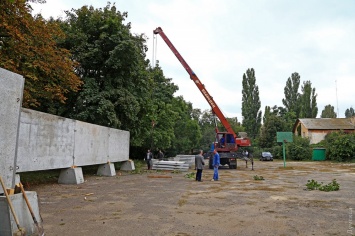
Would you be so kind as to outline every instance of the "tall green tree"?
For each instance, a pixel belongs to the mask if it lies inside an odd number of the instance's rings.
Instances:
[[[250,137],[255,139],[259,132],[261,125],[262,113],[260,109],[261,105],[258,86],[256,84],[255,70],[252,68],[246,71],[243,75],[242,86],[243,84],[242,95],[242,107],[243,125],[246,131]]]
[[[181,116],[179,110],[185,100],[180,103],[177,102],[173,95],[177,91],[178,87],[171,82],[171,79],[166,78],[158,63],[155,68],[152,69],[151,77],[153,80],[148,87],[150,90],[148,97],[139,94],[138,92],[137,96],[147,100],[145,102],[141,101],[142,107],[142,112],[139,117],[147,123],[150,122],[154,123],[153,131],[152,135],[146,141],[152,140],[150,146],[153,150],[160,149],[166,150],[172,146],[175,138],[175,127],[176,123]],[[143,127],[136,127],[139,130]]]
[[[271,110],[270,106],[265,106],[265,109],[263,119],[263,123],[265,123],[268,118],[271,114]]]
[[[145,59],[147,49],[145,35],[132,35],[130,23],[125,24],[127,13],[118,11],[115,5],[108,4],[103,8],[97,8],[85,6],[66,12],[67,16],[64,20],[58,18],[61,27],[67,36],[65,40],[60,41],[61,45],[72,52],[72,60],[81,64],[76,71],[84,83],[80,92],[71,94],[70,103],[63,112],[64,116],[96,124],[131,131],[131,146],[157,147],[163,149],[167,148],[171,145],[174,134],[174,128],[175,116],[172,107],[173,94],[179,88],[165,77],[160,67],[150,68],[149,61]]]
[[[326,105],[322,111],[321,116],[321,118],[336,118],[337,116],[336,112],[334,110],[334,106],[332,106],[329,104],[330,105]]]
[[[267,112],[267,116],[264,116],[265,119],[263,125],[261,129],[259,140],[259,143],[262,148],[270,148],[276,145],[276,136],[277,132],[281,132],[286,131],[285,129],[286,125],[285,114],[287,114],[285,108],[281,107],[277,107],[275,104],[275,106],[271,108],[268,106],[265,107],[265,111]]]
[[[192,104],[184,100],[183,97],[180,96],[173,99],[173,103],[172,110],[177,114],[177,118],[175,122],[174,129],[174,138],[172,142],[171,148],[168,150],[171,155],[181,154],[185,153],[186,154],[190,154],[191,150],[199,148],[200,140],[202,136],[201,130],[199,124],[199,110],[193,109]]]
[[[215,118],[211,110],[209,109],[203,111],[200,117],[199,122],[200,130],[201,128],[202,137],[200,141],[200,148],[201,148],[206,151],[210,149],[211,143],[215,141]]]
[[[348,118],[355,116],[355,112],[353,108],[354,107],[349,107],[351,108],[346,109],[345,113],[345,117]]]
[[[301,107],[300,114],[299,118],[316,118],[318,111],[317,102],[316,97],[317,99],[317,95],[315,91],[315,88],[312,88],[312,85],[310,81],[304,81],[302,86],[301,89],[302,93],[300,101],[301,101],[300,105]]]
[[[300,84],[300,75],[296,72],[295,71],[288,79],[285,86],[284,91],[285,98],[281,100],[283,104],[284,105],[288,112],[295,112],[295,113],[298,118],[300,111],[300,93],[298,92]]]

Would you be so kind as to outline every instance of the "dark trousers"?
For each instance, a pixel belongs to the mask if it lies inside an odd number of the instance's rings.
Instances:
[[[201,181],[202,175],[202,169],[197,169],[196,176],[196,181]]]
[[[152,165],[152,161],[150,160],[145,161],[147,162],[147,166],[148,170],[151,170]]]

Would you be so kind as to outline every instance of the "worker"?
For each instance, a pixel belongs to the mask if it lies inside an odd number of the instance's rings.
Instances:
[[[158,154],[158,158],[160,161],[163,160],[164,156],[163,152],[160,150],[159,150]]]
[[[218,169],[220,164],[220,157],[216,149],[214,149],[213,154],[214,152],[213,161],[213,166],[214,170],[213,179],[210,181],[218,181],[219,177],[218,173]]]
[[[225,143],[225,140],[223,135],[220,140],[220,147],[224,147]]]
[[[233,135],[232,134],[228,134],[227,139],[229,144],[230,143],[235,143],[235,140]]]
[[[146,161],[147,165],[147,169],[150,170],[151,170],[152,164],[152,160],[153,156],[149,148],[146,155],[147,156],[143,159]]]

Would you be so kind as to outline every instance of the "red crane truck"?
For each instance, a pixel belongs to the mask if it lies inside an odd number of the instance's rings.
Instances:
[[[217,150],[220,155],[220,162],[222,166],[228,164],[230,169],[237,169],[237,158],[241,158],[246,161],[250,158],[243,156],[237,151],[239,147],[246,147],[251,146],[250,138],[249,140],[246,136],[246,133],[243,133],[242,137],[238,137],[216,103],[213,98],[206,89],[204,85],[183,58],[168,38],[160,27],[159,27],[154,30],[154,34],[159,34],[180,62],[196,85],[211,107],[214,115],[218,117],[220,121],[226,130],[225,132],[220,132],[218,129],[217,124],[215,129],[216,133],[215,139],[213,143],[213,148]],[[209,168],[212,169],[212,161],[210,161]],[[210,160],[212,156],[212,151],[210,154]]]

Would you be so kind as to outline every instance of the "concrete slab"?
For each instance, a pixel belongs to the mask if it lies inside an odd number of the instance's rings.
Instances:
[[[20,110],[22,102],[23,89],[24,85],[24,79],[21,75],[13,73],[2,68],[0,68],[0,138],[0,174],[4,180],[6,188],[14,188],[15,184],[15,174],[17,163],[16,157],[17,155],[17,144],[20,116]],[[1,187],[0,189],[0,193],[4,193]]]
[[[37,111],[22,108],[21,117],[19,141],[18,154],[18,162],[19,168],[16,172],[22,172],[55,169],[68,168],[72,166],[74,162],[73,158],[75,145],[74,138],[75,120],[65,118]]]
[[[68,168],[72,166],[81,166],[101,164],[111,162],[127,161],[129,157],[129,132],[96,125],[70,119],[32,110],[22,108],[21,117],[18,154],[18,166],[17,173],[42,170]]]

